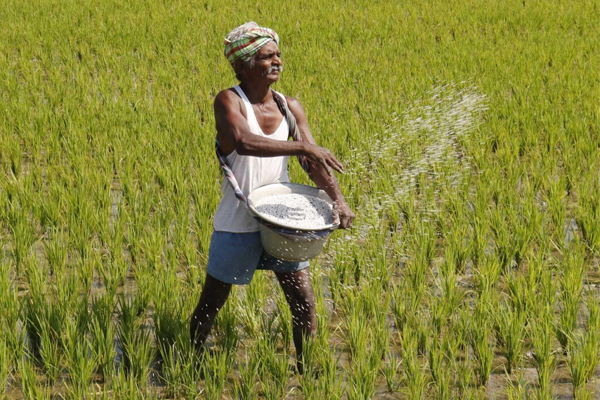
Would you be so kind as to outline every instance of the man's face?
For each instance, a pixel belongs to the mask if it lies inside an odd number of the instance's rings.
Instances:
[[[265,79],[272,82],[278,81],[282,70],[281,54],[276,43],[273,40],[261,48],[254,56],[254,66],[244,72],[248,79]]]

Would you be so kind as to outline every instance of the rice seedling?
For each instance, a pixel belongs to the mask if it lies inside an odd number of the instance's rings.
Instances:
[[[375,386],[379,370],[380,360],[377,354],[373,350],[362,353],[362,357],[356,359],[352,362],[351,369],[348,373],[349,379],[347,385],[346,393],[349,399],[355,400],[369,398],[373,397],[375,390]]]
[[[166,387],[166,394],[173,397],[196,398],[205,390],[198,385],[203,375],[203,368],[201,364],[202,360],[195,354],[190,342],[186,346],[185,344],[180,347],[173,345],[169,347],[161,346],[161,376],[165,383]]]
[[[598,193],[599,187],[597,176],[591,176],[582,181],[578,187],[578,194],[579,206],[577,212],[577,223],[581,228],[582,234],[587,244],[592,252],[597,253],[600,247],[600,230],[597,223],[600,223],[600,204],[595,193]]]
[[[265,398],[273,400],[287,397],[287,385],[291,370],[289,362],[289,356],[286,352],[279,354],[269,350],[262,346],[270,346],[269,341],[264,339],[259,339],[259,347],[264,355],[262,358],[259,371],[262,378],[262,393]]]
[[[486,312],[476,308],[473,319],[470,323],[469,332],[469,339],[473,352],[475,360],[475,371],[480,386],[486,386],[492,367],[492,362],[494,355],[494,348],[491,344],[492,326],[489,316]]]
[[[145,309],[145,299],[139,296],[131,297],[121,296],[118,301],[120,314],[119,315],[120,324],[118,325],[117,334],[121,342],[122,360],[122,365],[127,372],[142,386],[147,382],[149,372],[148,368],[153,357],[154,353],[153,344],[149,329],[145,325],[143,319],[143,313]]]
[[[236,398],[251,400],[258,398],[258,393],[255,389],[259,375],[259,357],[256,357],[247,353],[247,355],[244,361],[238,364],[238,369],[240,373],[240,378],[234,383],[234,394]],[[312,390],[315,382],[309,372],[311,367],[309,363],[305,363],[305,375],[301,378],[302,390],[306,397],[310,397],[313,392]],[[306,344],[303,350],[304,354],[311,354],[312,348],[311,344]]]
[[[6,390],[8,381],[10,376],[10,369],[11,363],[9,350],[7,347],[5,340],[0,340],[0,394],[4,394],[5,390]]]
[[[205,392],[207,399],[212,399],[216,400],[222,398],[222,393],[224,389],[227,374],[230,364],[230,357],[227,352],[217,351],[219,352],[205,353],[202,359],[202,364],[205,388]]]
[[[114,344],[115,330],[112,318],[114,307],[114,294],[107,293],[103,296],[92,301],[91,308],[90,334],[91,338],[91,349],[98,364],[97,369],[98,373],[102,375],[104,381],[114,373],[114,360],[116,356],[116,350]]]
[[[386,360],[380,368],[381,373],[385,380],[387,391],[390,393],[397,391],[401,383],[399,378],[398,373],[403,361],[390,351],[389,350],[386,356]]]
[[[404,331],[401,340],[403,364],[406,376],[405,381],[407,385],[406,390],[407,396],[412,399],[420,399],[424,398],[428,384],[426,373],[425,364],[418,358],[418,339],[416,334],[408,325]]]
[[[58,376],[62,369],[62,361],[63,357],[62,350],[59,346],[59,342],[57,340],[57,334],[48,323],[41,323],[39,356],[42,362],[44,373],[47,379],[48,384],[51,388],[56,381]]]
[[[508,304],[502,304],[498,309],[496,314],[494,315],[495,321],[496,339],[499,345],[501,351],[507,361],[506,368],[506,372],[509,376],[513,372],[514,368],[518,367],[523,357],[525,347],[526,327],[526,321],[525,314],[517,312]]]
[[[553,345],[553,318],[548,307],[543,307],[538,314],[538,318],[532,318],[528,336],[533,348],[533,357],[538,375],[538,386],[537,397],[545,399],[551,398],[552,394],[552,386],[551,377],[555,370],[557,362],[556,350]]]
[[[434,386],[435,386],[436,398],[441,399],[451,399],[451,380],[452,382],[451,370],[446,359],[447,354],[442,347],[442,344],[434,339],[428,354],[429,368]]]
[[[338,366],[341,354],[336,346],[328,346],[319,353],[318,362],[320,366],[317,382],[317,392],[316,396],[325,398],[329,398],[338,400],[342,398],[344,393],[341,376],[341,371]]]
[[[34,364],[23,358],[19,363],[19,373],[22,393],[24,398],[28,400],[41,399],[49,399],[51,394],[43,387],[39,381],[38,375]]]
[[[73,319],[68,319],[65,329],[65,339],[66,343],[65,352],[65,357],[70,379],[70,385],[67,389],[70,398],[84,398],[88,396],[91,383],[96,366],[96,360],[91,349],[91,344],[88,338],[80,334],[79,330],[78,321]]]
[[[563,263],[564,267],[562,268],[563,274],[560,284],[561,288],[559,295],[559,302],[561,310],[560,316],[557,322],[557,338],[563,348],[567,348],[569,338],[573,333],[576,327],[579,315],[580,305],[582,299],[584,272],[585,274],[583,255],[580,248],[575,245],[571,245],[565,252]]]

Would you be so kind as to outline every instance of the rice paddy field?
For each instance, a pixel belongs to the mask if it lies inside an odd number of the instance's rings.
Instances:
[[[0,375],[0,395],[7,399],[546,399],[590,399],[599,397],[600,338],[600,65],[600,3],[590,0],[389,1],[375,0],[281,2],[277,1],[4,0],[0,9]],[[252,19],[279,32],[285,70],[275,89],[301,100],[317,141],[338,156],[346,170],[339,183],[357,217],[352,230],[336,232],[310,269],[317,296],[318,334],[305,347],[305,375],[295,375],[290,312],[274,276],[258,272],[250,286],[236,288],[220,314],[208,344],[212,351],[198,364],[190,346],[188,322],[203,285],[213,215],[220,197],[220,172],[213,151],[215,132],[212,105],[215,94],[237,82],[222,52],[222,38],[234,27]],[[291,176],[295,182],[310,183],[296,162],[291,160]]]

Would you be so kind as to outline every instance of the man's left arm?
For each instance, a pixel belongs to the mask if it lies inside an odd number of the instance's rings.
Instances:
[[[326,192],[335,203],[334,214],[334,221],[339,218],[339,223],[341,228],[346,229],[350,227],[354,219],[355,215],[346,202],[332,170],[324,167],[320,164],[310,163],[310,167],[309,176],[318,187]],[[303,141],[316,145],[316,142],[310,130],[304,109],[297,99],[286,96],[288,107],[295,117]]]

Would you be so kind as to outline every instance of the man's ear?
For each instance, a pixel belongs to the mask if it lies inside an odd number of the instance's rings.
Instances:
[[[244,75],[245,72],[244,63],[241,59],[239,59],[235,61],[233,65],[233,68],[236,74],[241,76]]]

